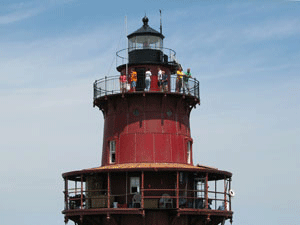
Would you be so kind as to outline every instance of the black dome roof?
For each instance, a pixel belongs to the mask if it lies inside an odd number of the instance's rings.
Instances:
[[[136,36],[151,35],[161,37],[163,40],[164,36],[161,33],[155,30],[148,25],[148,22],[149,20],[147,16],[146,16],[142,19],[143,22],[143,26],[134,32],[128,35],[127,37],[130,38],[134,36]]]

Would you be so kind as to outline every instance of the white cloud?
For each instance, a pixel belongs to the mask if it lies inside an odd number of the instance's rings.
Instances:
[[[117,38],[119,37],[113,29],[106,26],[104,27],[99,27],[94,30],[84,34],[73,33],[57,38],[47,38],[42,40],[38,40],[25,42],[0,42],[0,49],[2,49],[2,54],[0,57],[0,77],[1,85],[4,89],[7,87],[32,87],[38,85],[43,85],[52,84],[65,81],[73,78],[84,77],[90,77],[92,81],[107,74],[112,63],[115,67],[115,50],[117,40],[106,35],[102,30],[104,30]]]
[[[0,15],[0,25],[4,25],[9,24],[27,19],[28,18],[36,16],[50,8],[54,7],[54,6],[71,2],[73,2],[73,0],[63,0],[61,1],[52,0],[45,2],[46,1],[41,2],[37,1],[33,1],[24,3],[25,2],[19,3],[14,3],[7,6],[2,9],[2,11],[6,11],[6,15]]]
[[[33,16],[37,15],[45,10],[46,9],[42,8],[38,7],[38,8],[29,9],[24,11],[23,10],[21,11],[15,12],[0,16],[0,25],[3,25],[12,23],[26,19]]]

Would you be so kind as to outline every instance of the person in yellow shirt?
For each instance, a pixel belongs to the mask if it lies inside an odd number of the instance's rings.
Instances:
[[[184,75],[183,71],[182,73],[182,68],[180,65],[177,71],[176,86],[176,92],[181,92],[182,84],[182,79]]]
[[[131,87],[134,92],[136,91],[136,87],[137,77],[137,73],[134,69],[133,67],[131,70]]]

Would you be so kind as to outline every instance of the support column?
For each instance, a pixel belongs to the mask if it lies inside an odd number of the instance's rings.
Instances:
[[[231,195],[229,195],[229,209],[231,212]],[[229,190],[231,190],[231,178],[229,178]]]
[[[141,178],[142,178],[141,187],[141,208],[144,208],[144,171],[142,171]]]
[[[227,210],[227,202],[226,189],[227,191],[226,182],[226,175],[224,178],[224,207],[225,209],[223,210]]]
[[[179,209],[179,171],[177,171],[177,175],[176,186],[176,208]]]
[[[65,181],[65,193],[64,191],[65,196],[64,194],[65,200],[65,210],[68,210],[69,207],[68,202],[68,179],[66,176]]]
[[[205,186],[205,209],[208,209],[208,173],[206,173]]]
[[[107,201],[107,208],[110,208],[110,172],[108,172],[107,177],[107,194],[108,198]]]
[[[128,205],[128,173],[126,170],[126,189],[125,187],[126,193],[126,205]]]
[[[75,193],[74,193],[76,197],[77,193],[77,180],[75,180]]]
[[[215,208],[214,208],[216,211],[217,207],[217,200],[216,202],[217,196],[217,180],[215,180],[215,202],[214,200],[215,204]]]
[[[81,175],[81,209],[83,209],[83,175]]]

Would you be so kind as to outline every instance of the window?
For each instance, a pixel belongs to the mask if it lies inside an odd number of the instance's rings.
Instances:
[[[192,143],[193,142],[189,141],[187,143],[187,163],[190,164],[191,164],[191,147]]]
[[[139,193],[140,191],[140,178],[138,177],[131,177],[130,180],[130,193],[132,194]]]
[[[196,193],[195,197],[200,198],[204,198],[205,196],[205,178],[195,178],[195,187]]]
[[[117,141],[113,140],[109,142],[110,154],[110,163],[115,163],[116,159],[116,142]]]
[[[129,51],[132,51],[138,49],[149,49],[147,48],[156,49],[161,49],[163,46],[163,41],[161,37],[150,35],[144,35],[140,36],[134,36],[129,39],[128,38],[128,43]]]

